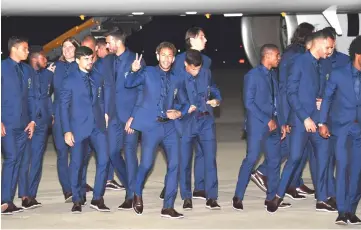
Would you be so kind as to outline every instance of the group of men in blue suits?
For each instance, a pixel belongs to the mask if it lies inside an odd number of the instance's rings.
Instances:
[[[156,50],[159,65],[154,67],[146,66],[144,60],[125,46],[126,34],[120,30],[107,35],[105,40],[106,46],[111,53],[102,58],[96,57],[96,40],[88,35],[80,45],[72,38],[65,39],[62,45],[62,59],[47,67],[46,58],[42,52],[32,52],[30,59],[31,66],[21,62],[28,58],[28,43],[25,39],[13,38],[9,41],[10,58],[2,62],[3,69],[2,80],[2,107],[6,113],[2,112],[2,141],[4,152],[3,179],[2,214],[12,214],[23,210],[42,206],[35,198],[41,177],[42,160],[46,146],[48,129],[52,125],[53,135],[58,156],[58,174],[66,202],[73,201],[72,213],[81,213],[86,201],[86,174],[90,153],[94,151],[96,158],[96,172],[94,189],[90,207],[99,211],[108,212],[109,208],[105,205],[103,196],[109,180],[110,164],[126,190],[125,201],[117,208],[121,210],[133,209],[138,215],[143,213],[142,191],[145,181],[154,161],[154,155],[159,145],[163,146],[167,161],[167,172],[165,177],[164,204],[160,215],[171,218],[183,218],[174,208],[174,203],[177,193],[179,181],[185,209],[192,209],[191,174],[191,161],[194,141],[197,151],[197,162],[195,166],[198,175],[194,193],[206,200],[206,207],[210,209],[218,209],[218,181],[217,174],[215,124],[212,108],[219,106],[222,99],[211,75],[209,58],[199,52],[205,48],[206,39],[203,30],[195,27],[188,30],[186,35],[187,51],[176,57],[176,49],[173,44],[166,42],[161,43]],[[23,199],[22,208],[15,207],[13,201],[17,184],[19,184],[19,197]],[[138,137],[141,132],[142,157],[138,166],[137,152]],[[54,102],[50,97],[54,91]],[[123,149],[125,161],[120,153]],[[67,164],[70,151],[70,165]]]
[[[361,197],[361,156],[360,152],[361,128],[359,121],[361,113],[359,100],[360,94],[361,66],[361,36],[357,37],[351,44],[348,56],[335,50],[336,32],[330,27],[311,33],[313,26],[307,23],[302,23],[297,30],[299,42],[295,42],[287,49],[281,58],[278,47],[271,44],[265,44],[261,49],[261,63],[246,74],[244,84],[244,102],[247,114],[246,126],[247,134],[247,154],[241,166],[236,189],[234,197],[232,201],[234,210],[243,210],[243,204],[244,194],[250,178],[267,193],[265,204],[267,211],[271,213],[276,212],[280,208],[290,208],[291,204],[283,202],[285,194],[294,199],[305,199],[304,195],[314,195],[316,201],[316,211],[339,212],[335,223],[343,225],[350,224],[361,224],[361,220],[356,215],[356,209]],[[309,159],[311,171],[315,192],[303,186],[301,175],[307,159]],[[261,151],[265,153],[266,159],[262,166],[252,173]],[[280,178],[280,165],[285,158],[286,163]],[[304,36],[299,36],[302,30]],[[336,180],[334,176],[336,167]]]

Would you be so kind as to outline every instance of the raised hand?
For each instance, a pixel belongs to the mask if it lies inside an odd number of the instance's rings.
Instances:
[[[141,64],[142,54],[139,56],[139,60],[138,57],[138,52],[136,55],[136,59],[133,61],[132,66],[132,72],[136,72],[141,68]]]

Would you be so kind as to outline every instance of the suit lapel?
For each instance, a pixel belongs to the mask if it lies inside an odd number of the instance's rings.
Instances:
[[[347,90],[351,92],[348,94],[351,98],[350,99],[356,104],[358,100],[357,99],[356,94],[354,88],[354,82],[353,77],[352,68],[349,67],[347,71],[349,71],[350,74],[345,75],[351,76],[349,78],[348,76],[346,83],[347,81],[348,87],[347,85],[346,89],[350,89],[351,90]]]

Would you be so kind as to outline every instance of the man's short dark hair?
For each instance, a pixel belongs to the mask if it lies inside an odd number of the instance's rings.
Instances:
[[[313,33],[313,39],[326,39],[331,38],[329,39],[335,40],[335,38],[331,31],[327,30],[318,30],[320,31],[315,31],[317,32]]]
[[[336,39],[337,34],[335,29],[332,27],[325,27],[323,30],[327,31],[331,33],[332,33],[332,34]]]
[[[93,53],[92,49],[88,48],[90,47],[83,46],[79,46],[81,47],[77,47],[75,51],[75,57],[76,59],[80,59],[80,58],[85,56],[89,56],[93,55]]]
[[[202,65],[202,56],[200,51],[191,49],[189,50],[187,50],[185,54],[185,62],[190,65],[197,67]]]
[[[99,46],[106,46],[106,39],[104,38],[98,38],[96,41],[96,45]]]
[[[160,51],[165,48],[171,49],[173,51],[173,55],[175,56],[177,52],[176,47],[174,46],[175,45],[169,42],[163,42],[159,44],[156,49],[156,53],[159,54],[160,54]]]
[[[30,55],[29,59],[32,60],[30,59],[37,58],[42,55],[42,56],[46,57],[45,53],[42,51],[33,51],[35,52],[31,52]]]
[[[349,49],[349,55],[352,61],[355,60],[355,55],[357,54],[361,54],[361,37],[360,35],[356,37],[351,43]]]
[[[28,40],[26,38],[22,37],[13,36],[9,38],[8,43],[8,51],[11,52],[11,48],[14,47],[15,47],[21,43],[25,42],[28,43]]]
[[[112,37],[117,41],[120,41],[118,40],[122,41],[123,44],[125,44],[126,38],[127,37],[125,32],[121,29],[119,28],[117,31],[111,32],[108,34],[107,35],[107,36],[111,36]]]
[[[269,50],[279,50],[279,49],[276,45],[272,44],[265,44],[261,47],[260,52],[261,58],[263,58]]]
[[[193,28],[189,28],[186,33],[185,37],[186,47],[188,49],[192,48],[191,47],[190,39],[193,38],[197,37],[197,36],[201,31],[204,32],[202,28],[198,27],[191,27]]]

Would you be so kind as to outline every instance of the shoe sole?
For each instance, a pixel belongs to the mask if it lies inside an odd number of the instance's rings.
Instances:
[[[81,214],[83,212],[79,211],[73,211],[70,213],[75,214]]]
[[[337,210],[333,211],[332,211],[325,209],[317,209],[316,207],[316,211],[321,212],[325,212],[332,213],[339,212]]]
[[[22,206],[22,209],[25,210],[29,210],[34,209],[42,206],[34,205],[30,207],[26,207]]]
[[[68,197],[70,198],[65,199],[65,203],[71,203],[72,201],[72,196]]]
[[[311,197],[315,195],[315,194],[304,193],[302,192],[297,191],[298,193],[299,194],[304,196]]]
[[[180,219],[184,218],[184,216],[174,217],[173,217],[169,215],[160,214],[162,215],[160,216],[164,218],[175,219]]]
[[[189,211],[193,209],[194,208],[183,208],[184,211]]]
[[[213,210],[221,210],[221,207],[213,207],[213,208],[209,206],[204,206],[208,209]]]
[[[355,223],[351,223],[348,219],[348,224],[353,225],[361,225],[361,222]]]
[[[133,207],[126,209],[127,208],[122,208],[118,207],[118,210],[125,210],[126,211],[133,210]]]
[[[110,212],[110,209],[99,209],[97,206],[90,204],[90,208],[94,209],[100,212]]]
[[[206,200],[206,198],[198,196],[192,196],[192,199],[195,199]]]
[[[286,196],[291,199],[297,201],[304,200],[308,199],[306,197],[304,198],[295,198],[291,195],[286,193],[285,196]]]
[[[287,209],[292,207],[292,205],[290,206],[285,206],[283,207],[279,206],[278,209]],[[264,207],[267,209],[267,208],[266,204]]]
[[[264,187],[266,186],[264,186],[259,182],[255,176],[251,175],[251,181],[255,183],[259,189],[260,188],[263,192],[267,192],[267,189]]]
[[[343,225],[344,226],[348,224],[342,221],[336,221],[335,224],[339,225]]]

